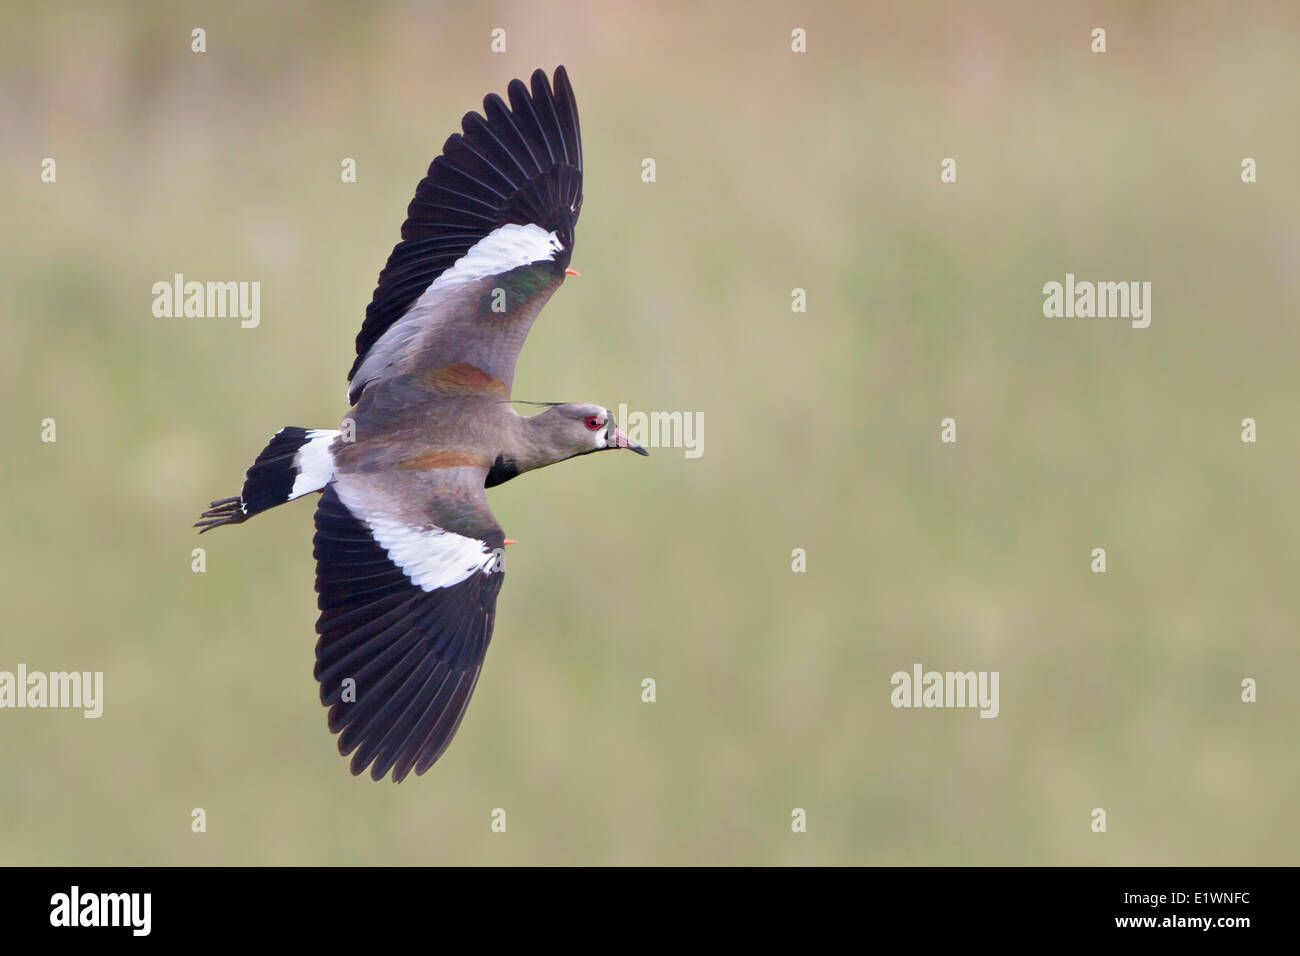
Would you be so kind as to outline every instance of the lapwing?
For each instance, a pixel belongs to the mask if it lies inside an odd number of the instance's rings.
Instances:
[[[575,95],[564,67],[557,68],[552,84],[542,70],[508,85],[509,106],[495,93],[484,98],[483,113],[468,112],[417,188],[398,242],[382,271],[356,341],[357,356],[349,374],[348,411],[337,429],[282,428],[247,470],[240,495],[212,502],[196,525],[204,531],[240,522],[277,505],[317,492],[314,545],[318,610],[315,676],[341,754],[351,756],[351,773],[401,781],[412,771],[422,775],[444,753],[458,728],[484,663],[504,574],[505,535],[489,509],[485,491],[526,472],[582,455],[614,448],[649,453],[620,430],[608,407],[582,403],[546,403],[540,413],[522,416],[512,408],[511,392],[518,353],[538,313],[567,277],[582,200],[582,153]]]

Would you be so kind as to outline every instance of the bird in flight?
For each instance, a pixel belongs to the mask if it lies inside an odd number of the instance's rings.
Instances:
[[[517,354],[536,316],[567,276],[582,199],[582,158],[578,115],[571,81],[561,65],[550,82],[543,70],[508,85],[509,105],[494,93],[485,97],[483,114],[468,112],[418,185],[398,242],[383,269],[356,342],[346,413],[338,430],[285,427],[275,434],[247,472],[240,495],[212,502],[196,524],[203,532],[236,523],[284,502],[318,492],[314,543],[318,608],[315,677],[342,755],[352,754],[350,771],[401,782],[412,770],[421,775],[445,752],[463,717],[492,635],[496,601],[503,582],[505,536],[487,505],[486,489],[538,468],[584,454],[618,448],[649,454],[620,430],[609,410],[596,404],[548,403],[540,413],[522,417],[510,405]]]

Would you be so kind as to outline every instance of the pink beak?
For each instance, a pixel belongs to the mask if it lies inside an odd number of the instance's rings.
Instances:
[[[650,453],[641,445],[629,439],[627,435],[620,429],[616,427],[614,433],[610,447],[617,448],[628,449],[647,457]]]

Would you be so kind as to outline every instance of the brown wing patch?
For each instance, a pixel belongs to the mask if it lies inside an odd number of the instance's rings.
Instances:
[[[402,459],[398,463],[399,467],[409,470],[430,470],[469,467],[489,468],[491,462],[481,455],[469,451],[449,449],[442,449]]]
[[[508,390],[502,382],[490,373],[467,362],[456,362],[421,372],[420,381],[424,388],[454,395],[496,395],[504,398],[508,397]]]

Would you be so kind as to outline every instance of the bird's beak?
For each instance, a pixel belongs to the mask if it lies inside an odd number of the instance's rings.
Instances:
[[[641,445],[629,439],[627,435],[620,429],[615,426],[614,433],[610,447],[617,448],[623,448],[631,450],[643,456],[648,456],[649,452]]]

